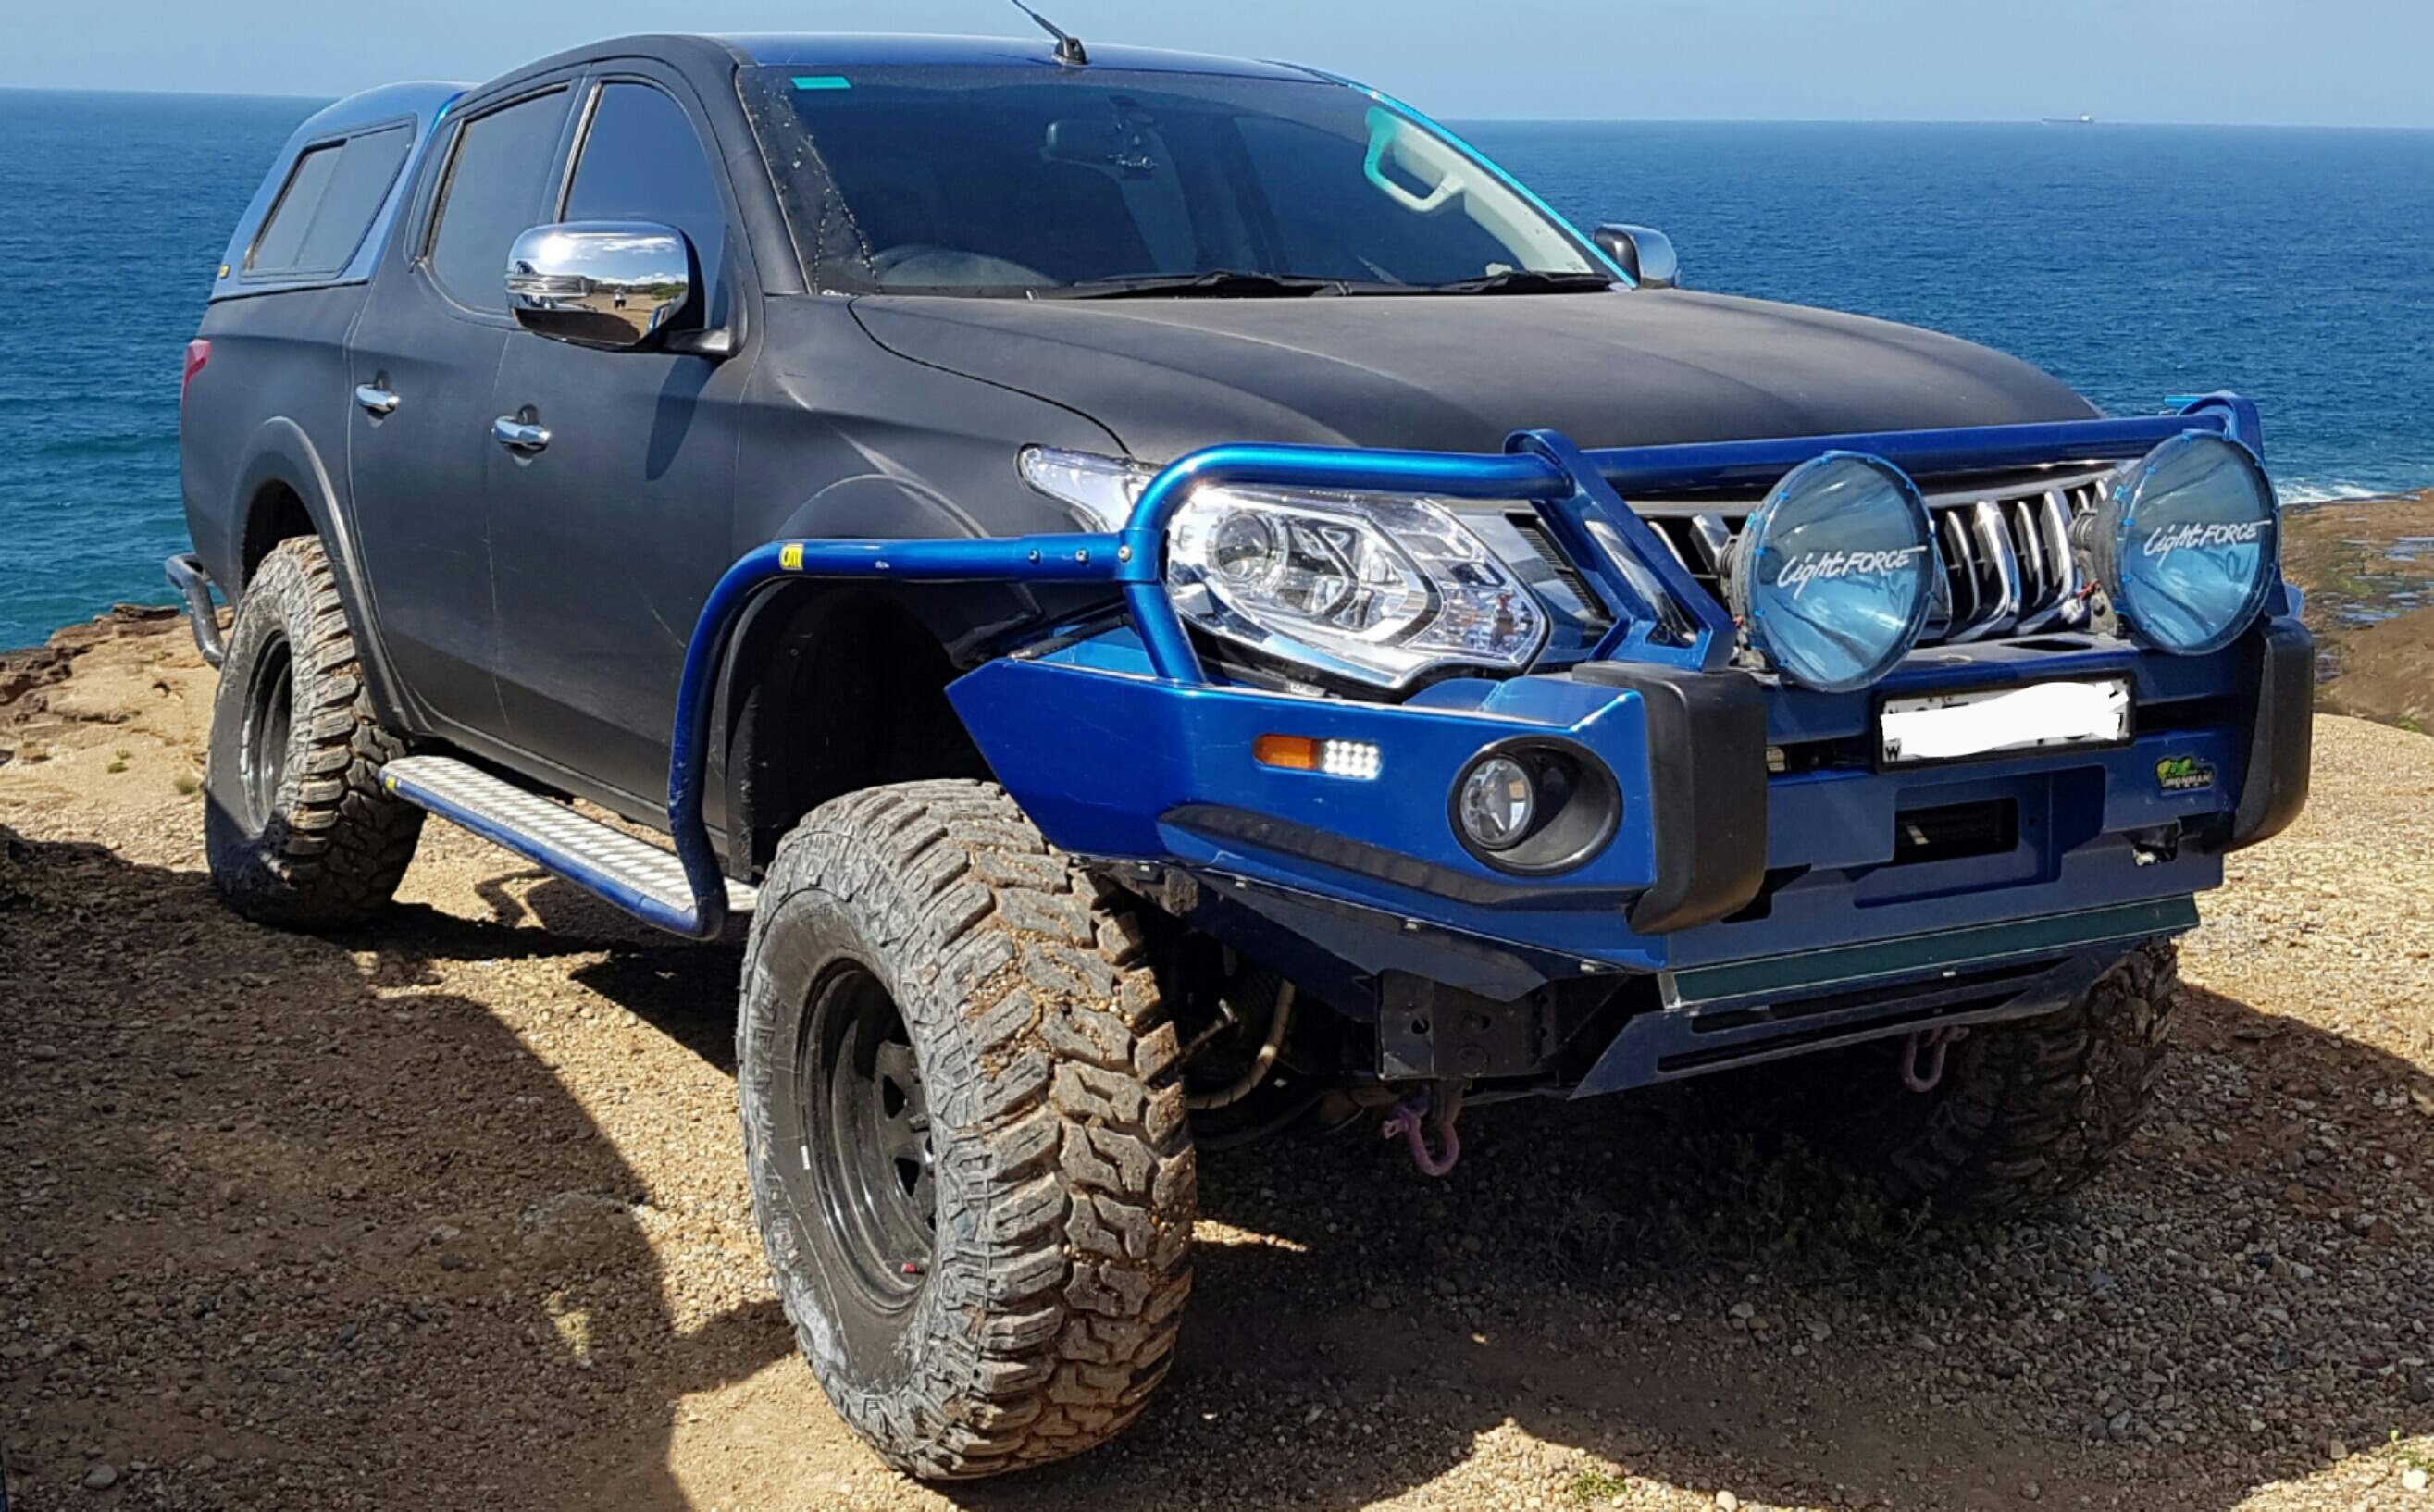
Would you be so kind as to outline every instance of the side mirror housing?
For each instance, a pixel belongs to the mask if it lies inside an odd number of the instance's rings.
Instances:
[[[1664,232],[1643,226],[1622,223],[1601,224],[1592,236],[1595,243],[1643,288],[1659,289],[1679,286],[1678,261],[1672,242]]]
[[[643,222],[579,222],[538,226],[519,235],[511,249],[505,282],[511,313],[523,329],[552,339],[598,350],[636,350],[665,336],[687,315],[694,294],[694,254],[686,236],[670,227]]]

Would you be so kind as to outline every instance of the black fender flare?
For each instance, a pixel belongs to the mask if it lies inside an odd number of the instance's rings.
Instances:
[[[348,514],[337,506],[337,490],[320,453],[301,425],[284,415],[263,421],[246,445],[236,472],[231,534],[225,556],[230,575],[222,583],[232,602],[244,591],[244,554],[256,503],[267,488],[281,485],[299,498],[331,560],[341,603],[353,634],[374,704],[384,723],[395,728],[411,728],[414,722],[404,716],[408,708],[387,659],[373,605],[361,574],[358,552]]]

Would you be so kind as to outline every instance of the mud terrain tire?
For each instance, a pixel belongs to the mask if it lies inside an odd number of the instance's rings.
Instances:
[[[322,544],[310,537],[283,541],[263,559],[237,608],[215,698],[206,776],[206,850],[213,884],[238,912],[258,921],[291,928],[334,927],[366,919],[388,903],[417,848],[423,813],[381,789],[380,769],[404,749],[374,716],[354,643]]]
[[[1902,1195],[1927,1200],[1939,1214],[1981,1216],[2048,1206],[2087,1183],[2126,1144],[2147,1113],[2167,1051],[2169,1019],[2178,980],[2176,947],[2155,940],[2130,952],[2066,1009],[2038,1018],[1979,1027],[1950,1050],[1943,1079],[1933,1091],[1920,1095],[1899,1087],[1895,1063],[1904,1040],[1863,1047],[1862,1083],[1890,1091],[1850,1128],[1849,1149],[1881,1167]]]
[[[1191,1277],[1187,1258],[1196,1203],[1195,1167],[1182,1089],[1168,1073],[1177,1052],[1138,927],[1116,895],[1052,851],[1010,798],[982,782],[929,782],[876,788],[834,800],[809,815],[784,841],[762,887],[745,967],[738,1040],[738,1089],[757,1216],[780,1296],[807,1360],[842,1418],[897,1469],[929,1479],[978,1477],[1071,1455],[1109,1438],[1136,1417],[1167,1372]]]

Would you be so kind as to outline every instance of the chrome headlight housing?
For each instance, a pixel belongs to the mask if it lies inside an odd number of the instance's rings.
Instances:
[[[1167,585],[1180,617],[1202,631],[1318,672],[1371,686],[1397,690],[1434,668],[1456,666],[1508,673],[1526,670],[1549,637],[1549,616],[1517,574],[1443,506],[1415,497],[1207,486],[1195,492],[1168,527]],[[1122,527],[1157,470],[1124,459],[1035,446],[1018,454],[1018,470],[1027,484],[1081,510],[1108,530]]]
[[[1196,492],[1169,527],[1167,576],[1171,600],[1183,619],[1208,634],[1372,687],[1397,688],[1439,666],[1461,666],[1510,673],[1526,669],[1548,637],[1548,615],[1518,577],[1448,510],[1425,498],[1320,494],[1214,486]]]
[[[2248,449],[2222,436],[2192,431],[2167,440],[2124,472],[2094,511],[2078,522],[2090,567],[2135,640],[2150,647],[2182,655],[2205,654],[2228,645],[2254,622],[2273,583],[2278,564],[2278,507],[2270,482]]]
[[[1828,692],[1849,692],[1877,682],[1910,652],[1927,625],[1940,571],[1928,510],[1915,484],[1901,470],[1878,458],[1852,453],[1827,453],[1790,472],[1774,488],[1726,549],[1722,565],[1726,602],[1751,645],[1796,683]]]

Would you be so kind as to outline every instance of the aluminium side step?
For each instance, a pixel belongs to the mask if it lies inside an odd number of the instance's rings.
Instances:
[[[391,761],[383,768],[382,782],[388,791],[539,865],[619,907],[657,923],[658,915],[693,908],[693,896],[680,862],[674,853],[584,816],[464,762],[438,756],[409,756]],[[754,887],[730,879],[726,882],[729,913],[749,912],[758,899]]]

